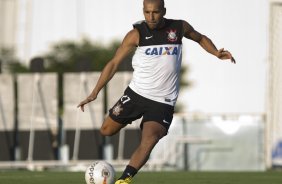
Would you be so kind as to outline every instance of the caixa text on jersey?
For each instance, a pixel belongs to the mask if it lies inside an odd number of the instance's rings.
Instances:
[[[178,55],[178,47],[176,46],[172,47],[151,47],[146,49],[145,52],[146,55]]]

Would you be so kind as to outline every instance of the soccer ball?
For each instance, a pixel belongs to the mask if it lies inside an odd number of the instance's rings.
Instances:
[[[115,179],[115,171],[112,165],[105,161],[97,161],[95,162],[94,162],[86,169],[85,174],[85,178],[86,184],[113,184]]]

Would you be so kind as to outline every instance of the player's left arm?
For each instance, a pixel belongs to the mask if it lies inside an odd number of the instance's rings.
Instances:
[[[218,50],[214,44],[207,36],[203,35],[195,30],[188,22],[184,21],[183,22],[183,36],[188,39],[190,39],[200,44],[201,47],[211,54],[223,60],[228,59],[232,60],[230,61],[235,64],[236,62],[231,53],[223,48],[222,48]]]

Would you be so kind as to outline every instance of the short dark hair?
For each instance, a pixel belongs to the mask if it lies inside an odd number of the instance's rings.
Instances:
[[[159,0],[161,4],[162,7],[165,8],[165,4],[164,0]],[[144,0],[143,4],[145,1],[152,2],[156,2],[158,0]]]

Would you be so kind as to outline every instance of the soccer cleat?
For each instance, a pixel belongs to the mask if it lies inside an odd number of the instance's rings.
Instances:
[[[124,179],[120,179],[115,182],[115,184],[127,184],[131,183],[132,179],[132,177],[128,177]]]

